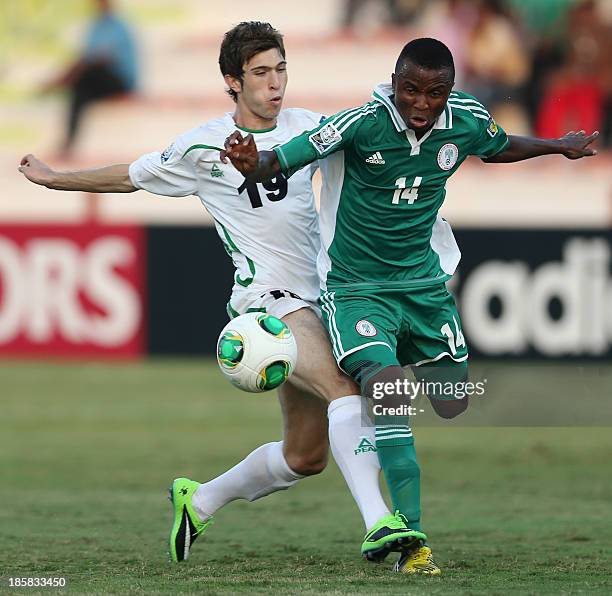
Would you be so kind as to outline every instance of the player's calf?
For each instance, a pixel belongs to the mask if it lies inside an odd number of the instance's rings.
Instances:
[[[292,378],[279,388],[279,399],[284,422],[283,455],[288,466],[294,473],[300,476],[310,476],[318,474],[324,470],[327,464],[329,447],[328,436],[327,403],[312,394],[301,389],[294,384]]]
[[[376,446],[379,458],[392,498],[394,508],[399,510],[405,517],[407,525],[413,530],[420,530],[420,470],[417,461],[412,432],[409,423],[408,409],[411,405],[411,393],[404,391],[405,373],[399,364],[388,364],[381,358],[371,361],[361,360],[357,363],[347,362],[347,368],[355,378],[360,380],[365,395],[373,399],[376,424]]]
[[[326,468],[328,461],[328,451],[326,444],[325,449],[319,449],[304,453],[299,453],[285,452],[285,459],[289,467],[297,474],[301,476],[311,476],[319,474]]]

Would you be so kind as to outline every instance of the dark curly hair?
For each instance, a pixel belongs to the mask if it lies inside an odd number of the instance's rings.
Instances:
[[[275,48],[279,50],[284,59],[285,51],[282,34],[268,23],[256,21],[248,22],[242,22],[226,33],[221,45],[219,59],[220,70],[223,75],[229,75],[243,82],[244,73],[243,66],[256,54]],[[228,93],[234,101],[237,101],[237,93],[229,88]]]

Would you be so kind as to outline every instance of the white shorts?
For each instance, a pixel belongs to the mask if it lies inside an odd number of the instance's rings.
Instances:
[[[287,289],[259,288],[257,290],[249,288],[239,288],[234,290],[227,305],[227,312],[230,319],[249,312],[265,312],[274,316],[280,319],[285,316],[302,308],[309,308],[320,318],[320,309],[316,303],[301,298],[296,294]]]

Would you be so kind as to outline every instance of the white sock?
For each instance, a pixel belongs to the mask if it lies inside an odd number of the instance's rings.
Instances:
[[[358,506],[368,531],[381,517],[391,514],[382,497],[379,484],[380,465],[375,446],[375,431],[365,412],[365,402],[362,415],[362,396],[352,395],[333,400],[328,409],[330,447],[334,457]]]
[[[208,482],[201,484],[193,495],[192,503],[195,511],[203,521],[209,518],[219,509],[233,500],[242,499],[253,501],[274,492],[287,489],[294,485],[302,476],[294,472],[288,465],[283,454],[283,441],[262,445],[249,454],[246,458],[226,472]]]

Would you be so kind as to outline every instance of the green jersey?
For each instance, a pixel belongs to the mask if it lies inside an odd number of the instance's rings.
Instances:
[[[391,85],[378,85],[373,94],[374,100],[361,107],[343,111],[325,120],[317,127],[275,148],[283,172],[288,176],[315,160],[320,160],[323,177],[320,217],[322,247],[317,263],[322,289],[428,286],[444,282],[453,274],[461,256],[449,224],[437,214],[444,201],[446,181],[469,155],[489,157],[501,152],[508,144],[507,135],[495,122],[481,103],[471,96],[459,91],[451,93],[447,106],[432,128],[418,141],[413,130],[408,129],[392,101]]]

